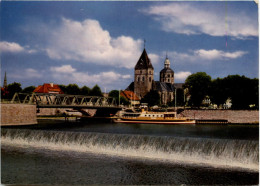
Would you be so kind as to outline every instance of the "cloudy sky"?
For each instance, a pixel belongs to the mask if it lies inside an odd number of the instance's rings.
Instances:
[[[0,49],[1,55],[1,84],[3,84],[4,71],[7,72],[8,83],[17,82],[21,83],[23,88],[32,85],[36,86],[45,83],[51,82],[61,84],[77,83],[80,87],[85,85],[91,87],[97,84],[101,87],[102,91],[116,89],[125,89],[134,78],[134,67],[144,48],[144,38],[145,40],[145,47],[155,69],[155,80],[160,80],[158,75],[163,66],[166,55],[166,52],[171,62],[171,67],[175,73],[175,82],[184,82],[188,75],[198,72],[205,72],[214,78],[237,74],[253,78],[258,77],[258,6],[252,1],[238,2],[162,2],[158,1],[146,2],[127,1],[123,2],[35,2],[10,2],[2,1],[0,5],[1,31]]]

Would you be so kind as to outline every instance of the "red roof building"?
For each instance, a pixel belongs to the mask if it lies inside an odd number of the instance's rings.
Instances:
[[[140,104],[140,100],[138,96],[133,92],[131,91],[125,90],[120,92],[120,96],[122,96],[126,98],[131,104],[135,105]]]
[[[64,94],[63,92],[57,84],[49,83],[50,84],[46,83],[44,85],[40,85],[32,92],[39,93],[45,93],[60,94]]]

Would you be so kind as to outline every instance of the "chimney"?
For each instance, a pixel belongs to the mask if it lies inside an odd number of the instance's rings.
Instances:
[[[54,84],[52,83],[50,83],[50,85],[52,88]]]

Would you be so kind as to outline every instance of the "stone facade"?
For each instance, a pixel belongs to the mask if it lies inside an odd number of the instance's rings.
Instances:
[[[16,125],[22,125],[37,124],[36,111],[36,105],[26,104],[3,104],[2,102],[1,107],[1,126]]]
[[[130,85],[127,90],[130,90],[134,92],[139,98],[143,98],[149,91],[154,90],[158,92],[160,96],[160,103],[164,105],[174,100],[174,93],[175,89],[174,84],[174,72],[170,67],[170,60],[166,57],[165,61],[164,62],[164,67],[160,72],[160,81],[154,81],[154,69],[145,49],[144,49],[142,54],[139,59],[135,67],[135,77],[133,90]]]
[[[135,67],[135,76],[134,87],[134,91],[136,95],[142,98],[143,97],[152,89],[153,78],[154,74],[154,69],[148,56],[145,49],[144,50],[137,63]]]

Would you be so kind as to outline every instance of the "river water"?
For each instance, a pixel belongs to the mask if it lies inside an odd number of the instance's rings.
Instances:
[[[250,126],[240,125],[235,126],[225,125],[167,125],[127,124],[76,122],[70,122],[41,120],[38,125],[17,127],[1,127],[1,183],[6,184],[77,185],[90,184],[121,185],[162,184],[178,185],[182,184],[193,185],[214,185],[218,184],[229,185],[258,185],[259,143],[259,127],[254,125]]]

